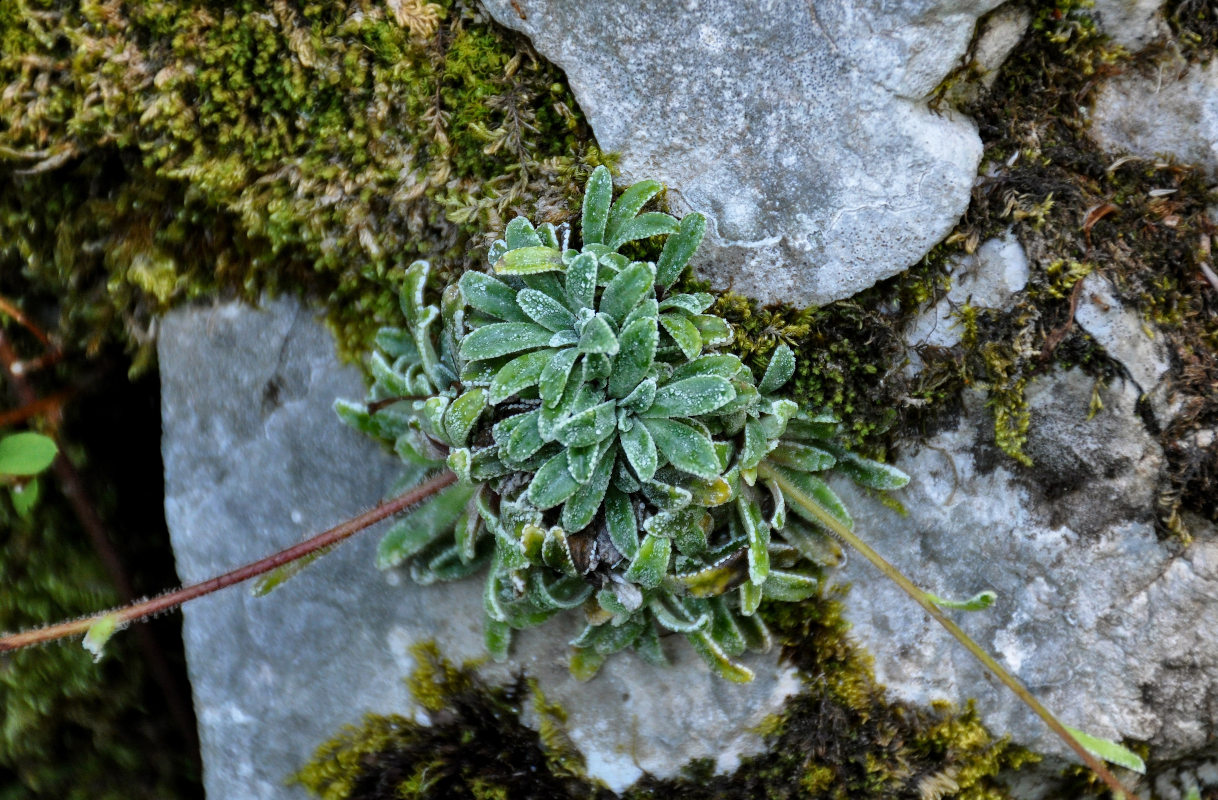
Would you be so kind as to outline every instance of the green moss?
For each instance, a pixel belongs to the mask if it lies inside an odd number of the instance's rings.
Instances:
[[[345,353],[362,353],[372,332],[393,315],[395,267],[426,256],[451,275],[518,211],[561,222],[587,171],[602,160],[560,72],[537,56],[524,39],[495,26],[472,1],[405,2],[391,9],[354,2],[337,4],[165,2],[110,4],[7,3],[0,25],[0,269],[21,269],[66,297],[65,312],[91,318],[72,329],[73,341],[87,347],[112,338],[137,349],[136,366],[147,364],[149,320],[175,303],[219,292],[255,299],[263,291],[303,291],[325,302]]]

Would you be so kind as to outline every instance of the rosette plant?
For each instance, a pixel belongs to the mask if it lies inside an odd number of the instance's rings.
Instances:
[[[705,233],[705,218],[639,211],[663,188],[653,180],[632,185],[613,203],[610,173],[599,167],[588,182],[581,220],[581,249],[571,248],[569,231],[517,217],[490,249],[488,272],[468,271],[433,304],[427,303],[427,263],[410,266],[402,297],[406,327],[381,330],[371,364],[375,380],[368,403],[339,402],[337,411],[348,422],[387,441],[408,461],[451,469],[461,478],[387,532],[378,551],[384,568],[408,562],[418,582],[461,578],[485,568],[486,642],[493,657],[506,658],[511,631],[531,627],[564,610],[579,609],[587,624],[572,644],[572,672],[590,678],[609,654],[630,647],[649,660],[662,661],[661,634],[682,633],[718,674],[741,682],[753,675],[735,656],[769,647],[770,637],[756,612],[762,599],[801,600],[815,592],[819,568],[836,551],[821,522],[791,496],[817,503],[848,526],[849,514],[821,476],[834,468],[876,489],[896,488],[908,479],[892,467],[850,455],[832,443],[837,423],[776,394],[795,374],[794,354],[780,344],[760,379],[736,356],[719,350],[733,340],[730,325],[708,311],[714,297],[671,290]],[[630,242],[667,236],[656,261],[633,260],[621,251]]]
[[[837,562],[843,540],[899,586],[1037,714],[1119,796],[1132,796],[1098,759],[1142,770],[1140,758],[1116,744],[1065,726],[941,609],[983,609],[995,599],[990,592],[956,603],[925,593],[855,534],[849,513],[824,478],[831,471],[878,491],[899,488],[909,480],[900,470],[852,454],[835,441],[839,421],[780,396],[796,370],[795,355],[784,343],[772,352],[760,379],[730,351],[732,328],[713,313],[711,295],[672,291],[705,233],[705,220],[696,213],[681,219],[642,209],[663,187],[652,180],[629,186],[615,202],[609,172],[601,166],[588,181],[582,211],[579,250],[570,247],[570,230],[516,218],[490,249],[488,271],[467,271],[455,285],[433,291],[426,261],[408,268],[400,299],[405,325],[380,330],[370,362],[373,384],[366,402],[337,401],[340,418],[385,442],[414,467],[406,477],[417,484],[384,503],[297,545],[203,582],[101,614],[0,637],[0,652],[78,634],[98,657],[108,638],[127,624],[261,574],[266,591],[333,546],[378,521],[409,511],[384,534],[377,555],[381,568],[405,565],[418,583],[460,579],[485,571],[485,645],[496,659],[507,658],[512,631],[535,626],[562,612],[581,613],[586,625],[571,643],[571,670],[587,680],[615,652],[631,648],[647,660],[662,662],[661,635],[682,634],[716,673],[732,681],[749,681],[753,673],[736,660],[743,652],[770,648],[770,636],[757,613],[762,600],[799,601],[815,593],[823,567]],[[656,261],[632,259],[661,238],[666,236]]]

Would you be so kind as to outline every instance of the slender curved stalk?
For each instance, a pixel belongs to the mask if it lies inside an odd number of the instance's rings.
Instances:
[[[340,542],[380,521],[408,509],[456,481],[458,476],[446,470],[414,488],[361,514],[296,545],[208,580],[111,611],[16,634],[0,637],[0,653],[75,635],[85,634],[92,625],[104,618],[113,616],[115,623],[121,626],[176,607],[186,602],[258,576]]]
[[[1087,766],[1111,788],[1116,797],[1138,800],[1138,796],[1125,788],[1100,760],[1090,753],[1043,704],[1039,702],[1023,684],[1000,664],[928,598],[927,594],[852,531],[773,469],[763,462],[759,467],[759,474],[776,482],[786,496],[814,515],[823,525],[841,538],[902,589],[1029,707],[1078,755]]]

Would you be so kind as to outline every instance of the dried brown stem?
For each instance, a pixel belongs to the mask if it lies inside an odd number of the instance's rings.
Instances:
[[[96,622],[113,615],[119,626],[177,607],[181,604],[253,578],[342,541],[380,521],[408,509],[455,482],[458,476],[446,471],[435,476],[417,487],[296,545],[208,580],[195,584],[109,612],[100,613],[81,619],[57,624],[0,638],[0,652],[12,650],[84,633]]]

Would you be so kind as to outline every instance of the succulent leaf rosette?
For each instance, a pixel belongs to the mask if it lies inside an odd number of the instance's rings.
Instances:
[[[631,185],[614,202],[610,173],[600,166],[587,183],[581,219],[581,250],[569,247],[569,231],[517,217],[490,249],[488,272],[468,271],[429,304],[426,261],[408,268],[401,301],[406,326],[381,330],[370,362],[374,381],[368,403],[338,402],[338,414],[359,429],[391,443],[402,459],[432,467],[447,466],[461,478],[389,529],[379,546],[380,567],[406,564],[418,583],[459,579],[485,570],[486,645],[496,660],[507,657],[511,631],[534,626],[565,610],[582,614],[587,624],[572,644],[571,669],[578,678],[592,677],[609,654],[630,648],[649,661],[664,662],[661,636],[681,633],[718,675],[737,681],[751,680],[752,672],[736,660],[743,652],[770,648],[770,636],[756,612],[762,600],[797,601],[814,594],[822,569],[840,558],[838,545],[806,507],[812,502],[849,527],[850,515],[823,478],[832,469],[874,489],[896,489],[909,479],[894,468],[853,455],[834,443],[838,420],[807,412],[779,393],[795,373],[795,354],[783,343],[774,350],[760,379],[730,351],[732,327],[709,310],[713,295],[671,291],[703,237],[706,219],[695,213],[681,219],[643,209],[664,187],[652,180]],[[630,242],[667,236],[656,262],[632,260],[619,251]]]

